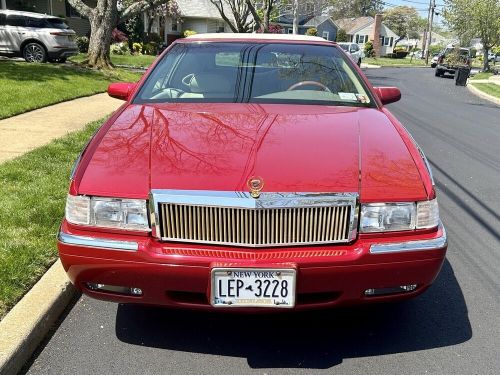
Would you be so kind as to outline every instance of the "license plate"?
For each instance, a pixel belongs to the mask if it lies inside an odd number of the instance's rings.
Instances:
[[[211,274],[212,283],[211,298],[211,304],[215,307],[263,307],[290,308],[295,305],[296,270],[292,269],[218,268],[213,268]]]

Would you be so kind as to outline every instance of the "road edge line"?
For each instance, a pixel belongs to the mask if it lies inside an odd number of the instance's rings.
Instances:
[[[35,350],[72,299],[75,294],[76,290],[69,280],[59,259],[58,259],[32,288],[11,310],[0,322],[0,375],[16,374],[30,358]]]

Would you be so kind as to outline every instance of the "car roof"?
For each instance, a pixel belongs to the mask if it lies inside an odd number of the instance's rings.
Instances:
[[[209,41],[218,40],[246,40],[251,41],[260,40],[267,41],[265,40],[274,41],[293,41],[316,42],[333,43],[320,37],[314,36],[301,35],[287,34],[275,34],[253,33],[249,34],[239,33],[206,33],[204,34],[197,34],[189,36],[184,39],[191,40],[211,40]]]
[[[37,13],[33,12],[20,11],[14,10],[0,10],[0,13],[8,15],[10,14],[13,15],[17,15],[30,17],[37,18],[54,18],[61,19],[58,17],[46,14]]]

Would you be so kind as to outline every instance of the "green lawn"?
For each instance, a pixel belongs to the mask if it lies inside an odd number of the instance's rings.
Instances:
[[[0,119],[60,102],[105,91],[109,83],[119,81],[136,81],[140,78],[141,74],[127,71],[122,69],[116,69],[112,71],[97,71],[80,67],[54,64],[38,64],[8,61],[0,61],[0,104]]]
[[[471,80],[486,80],[493,75],[493,73],[485,72],[480,72],[471,77]]]
[[[425,60],[420,59],[416,59],[410,60],[410,58],[397,59],[380,57],[381,58],[364,58],[361,62],[374,65],[387,66],[425,66]]]
[[[473,86],[478,89],[485,93],[500,99],[500,85],[498,85],[494,83],[474,83]]]
[[[156,56],[146,55],[121,55],[111,54],[111,60],[113,64],[117,65],[121,65],[139,68],[147,68],[155,60]],[[70,62],[71,61],[78,63],[82,62],[86,58],[86,54],[81,53],[77,55],[70,58]]]
[[[0,164],[0,226],[1,230],[0,245],[0,319],[37,281],[57,258],[56,236],[61,219],[64,214],[65,199],[69,182],[69,174],[74,161],[89,138],[103,121],[101,120],[87,125],[85,129],[56,140],[47,145],[26,154],[16,159]]]

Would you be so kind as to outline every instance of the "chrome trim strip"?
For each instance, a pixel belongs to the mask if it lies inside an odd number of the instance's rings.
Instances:
[[[92,237],[73,235],[59,231],[58,237],[57,237],[60,242],[70,245],[89,247],[96,248],[112,250],[127,251],[138,251],[138,242],[127,241],[111,240],[100,239]]]
[[[419,240],[402,242],[394,243],[388,243],[372,244],[370,248],[370,254],[382,254],[403,252],[414,251],[420,251],[440,249],[444,248],[447,244],[447,235],[446,231],[444,227],[441,222],[440,227],[443,232],[441,236],[437,238],[428,240]]]
[[[277,192],[262,192],[258,198],[253,198],[249,192],[190,190],[151,189],[149,198],[152,235],[157,238],[164,241],[199,243],[207,243],[217,245],[225,245],[243,247],[274,247],[327,244],[332,243],[347,243],[353,241],[357,235],[359,207],[358,200],[358,193]],[[339,241],[272,244],[255,245],[235,243],[162,238],[160,234],[159,203],[171,203],[181,205],[206,206],[215,207],[257,209],[292,208],[305,207],[342,206],[351,206],[349,229],[349,237],[347,241]]]

